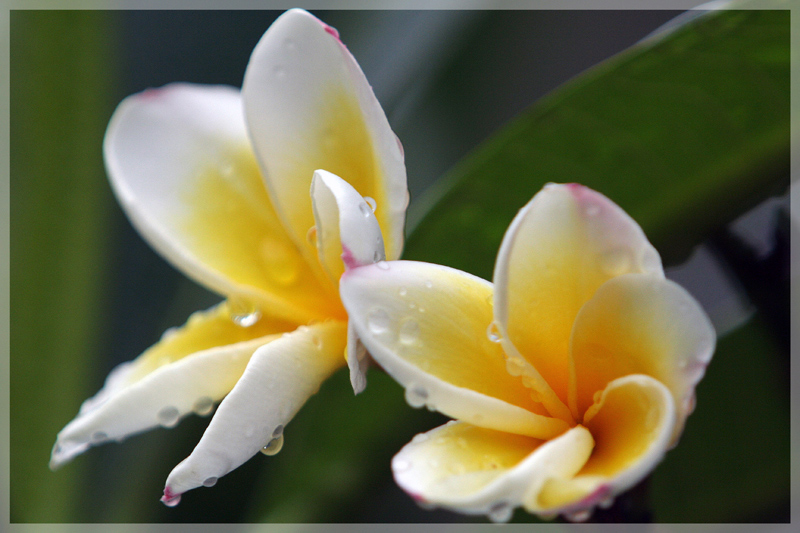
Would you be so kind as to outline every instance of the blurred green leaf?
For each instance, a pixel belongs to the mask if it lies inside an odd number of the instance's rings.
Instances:
[[[49,454],[58,431],[74,416],[76,406],[68,400],[83,395],[91,376],[78,370],[94,363],[99,342],[95,328],[104,310],[99,307],[105,270],[106,224],[111,197],[102,166],[101,148],[106,119],[114,105],[110,100],[110,13],[90,11],[55,12],[44,18],[31,11],[11,12],[11,234],[11,317],[10,508],[12,521],[61,522],[80,520],[80,504],[86,495],[84,471],[78,463],[56,473],[48,471]]]
[[[706,376],[697,388],[697,409],[689,418],[679,445],[667,454],[666,460],[654,472],[651,488],[655,519],[660,522],[751,522],[788,520],[790,484],[790,427],[788,369],[780,366],[781,350],[762,320],[756,319],[720,341]]]
[[[678,260],[713,231],[779,188],[789,185],[789,11],[716,11],[645,41],[589,70],[542,99],[473,152],[420,199],[413,203],[409,217],[412,228],[404,258],[439,262],[489,279],[500,240],[514,214],[547,182],[580,182],[609,196],[638,221],[668,263]]]

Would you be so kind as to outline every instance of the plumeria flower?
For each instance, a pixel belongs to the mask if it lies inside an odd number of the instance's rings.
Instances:
[[[178,503],[181,493],[202,485],[209,486],[260,451],[271,455],[281,449],[285,425],[330,374],[348,363],[355,392],[364,388],[365,353],[353,331],[338,294],[338,280],[345,269],[399,256],[402,247],[405,210],[408,200],[403,151],[360,68],[334,30],[303,10],[291,10],[280,16],[261,38],[248,64],[241,92],[231,87],[177,84],[131,96],[122,102],[111,119],[103,148],[112,187],[135,228],[169,261],[199,283],[226,297],[218,306],[192,315],[184,326],[167,331],[160,341],[134,360],[114,369],[97,395],[83,403],[78,416],[59,433],[50,464],[55,469],[95,444],[116,441],[157,426],[171,427],[190,412],[206,416],[222,400],[196,449],[169,474],[162,500],[170,506]]]
[[[684,289],[664,277],[659,255],[634,220],[607,198],[581,185],[548,185],[518,214],[507,231],[498,254],[492,284],[461,271],[425,263],[405,261],[386,262],[347,271],[339,282],[342,299],[361,339],[375,360],[405,388],[407,402],[416,407],[425,405],[457,420],[413,438],[391,461],[396,482],[418,502],[505,522],[517,506],[545,517],[561,513],[573,520],[587,519],[595,505],[603,506],[646,476],[676,442],[694,405],[694,387],[703,375],[715,347],[715,332],[701,307]]]

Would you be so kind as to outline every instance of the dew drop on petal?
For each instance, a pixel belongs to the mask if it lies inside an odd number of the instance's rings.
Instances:
[[[381,266],[381,263],[385,264],[385,260],[384,262],[385,257],[383,253],[379,250],[375,250],[373,254],[373,263],[377,263],[379,266],[379,268],[384,268]],[[388,264],[387,266],[386,270],[387,268],[388,270]]]
[[[390,265],[385,261],[381,260],[376,263],[377,268],[378,268],[382,270],[388,270],[390,269]]]
[[[211,476],[213,477],[206,478],[202,483],[203,486],[207,487],[211,487],[213,486],[217,483],[218,479],[217,477]]]
[[[366,320],[369,331],[377,335],[383,334],[389,331],[390,318],[387,312],[381,308],[374,308],[368,312]]]
[[[424,406],[428,398],[428,392],[423,387],[416,385],[410,385],[405,392],[405,397],[406,401],[411,407],[418,408]]]
[[[292,249],[286,244],[273,238],[266,238],[260,242],[260,251],[264,269],[269,277],[279,285],[286,286],[293,284],[299,277],[300,273],[298,259],[296,255],[296,251]]]
[[[513,356],[508,358],[506,362],[506,367],[509,374],[516,377],[524,374],[525,366],[524,361],[520,358],[516,356]]]
[[[400,287],[398,291],[399,296],[401,297],[405,297],[407,294],[407,289],[404,287]]]
[[[630,266],[630,256],[626,250],[621,249],[604,252],[600,258],[600,267],[604,273],[610,276],[617,276],[622,274],[628,270]]]
[[[492,321],[487,328],[487,336],[490,341],[498,344],[502,340],[497,322]]]
[[[585,522],[591,517],[592,511],[591,509],[586,509],[567,513],[565,513],[564,517],[567,521],[572,522]]]
[[[162,408],[158,413],[157,416],[159,422],[162,427],[169,428],[173,427],[177,424],[179,417],[179,410],[172,406]]]
[[[513,514],[513,506],[507,502],[501,501],[492,505],[488,511],[487,516],[492,522],[499,523],[504,523],[509,521]]]
[[[276,78],[281,79],[285,78],[287,73],[286,69],[282,66],[278,66],[274,67],[273,72]]]
[[[181,496],[177,495],[172,498],[168,499],[161,498],[163,499],[161,500],[164,504],[165,505],[169,507],[175,507],[179,504],[181,500]]]
[[[311,340],[316,349],[321,350],[323,347],[323,342],[320,336],[314,334],[311,336]]]
[[[424,286],[429,289],[433,288],[433,282],[429,280],[427,280],[424,282]]]
[[[238,326],[247,328],[252,326],[260,320],[261,316],[260,310],[253,304],[245,300],[237,298],[232,298],[228,300],[228,311],[231,318]]]
[[[376,211],[377,205],[377,204],[374,198],[365,195],[364,199],[366,203],[370,208],[373,213]]]
[[[97,431],[91,434],[91,441],[94,443],[100,443],[108,439],[108,436],[105,432],[101,431]]]
[[[281,424],[277,426],[276,426],[274,430],[273,429],[272,437],[275,438],[282,435],[284,430],[284,426]]]
[[[598,507],[602,509],[607,509],[613,506],[614,502],[614,498],[613,496],[609,496],[597,502]]]
[[[421,443],[426,441],[430,438],[427,434],[423,433],[419,433],[414,436],[411,441],[413,443],[417,443],[415,444]]]
[[[419,335],[419,324],[414,318],[406,318],[401,322],[398,333],[398,339],[400,344],[408,346],[413,345],[417,342]]]
[[[593,395],[593,401],[595,404],[600,403],[600,402],[602,398],[603,392],[602,390],[597,390]]]
[[[401,472],[410,470],[413,464],[409,461],[404,459],[393,460],[391,465],[394,472]]]
[[[307,242],[313,246],[316,246],[317,242],[317,229],[315,225],[310,227],[306,235]]]
[[[365,218],[369,218],[373,213],[369,206],[365,203],[360,203],[359,205],[359,209]]]
[[[284,441],[284,437],[282,433],[276,437],[273,438],[260,450],[262,454],[269,456],[273,456],[280,452],[282,448]]]
[[[204,416],[210,414],[213,409],[214,404],[213,399],[207,396],[203,396],[196,401],[193,406],[193,411],[200,416]]]
[[[595,205],[590,205],[586,208],[585,212],[588,217],[593,217],[599,214],[600,210],[599,206]]]

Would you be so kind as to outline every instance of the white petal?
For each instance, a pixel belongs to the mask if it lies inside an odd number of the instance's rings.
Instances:
[[[531,494],[525,507],[534,512],[558,512],[566,514],[591,510],[595,506],[630,488],[649,474],[662,459],[668,447],[675,421],[675,405],[669,390],[663,384],[649,376],[639,375],[624,376],[609,383],[586,414],[584,425],[592,434],[595,444],[592,455],[583,468],[572,478],[553,479],[543,486],[539,492]]]
[[[279,212],[299,246],[304,246],[310,258],[313,251],[306,243],[306,235],[314,220],[307,194],[314,170],[323,169],[334,173],[351,184],[362,195],[374,198],[377,203],[377,217],[384,235],[388,258],[398,258],[402,248],[405,211],[408,200],[405,169],[401,148],[380,106],[356,61],[340,41],[335,31],[305,11],[292,9],[280,16],[266,32],[252,54],[243,83],[243,93],[248,125],[256,153]]]
[[[575,375],[573,396],[579,412],[583,413],[593,402],[593,395],[602,390],[614,379],[630,374],[644,374],[652,376],[668,387],[678,408],[672,442],[677,441],[687,417],[693,408],[695,386],[703,376],[713,354],[715,345],[715,332],[709,319],[695,299],[684,289],[675,283],[656,275],[640,274],[629,274],[612,279],[602,285],[581,310],[576,318],[571,344],[571,353]]]
[[[136,369],[132,363],[124,363],[109,374],[104,389],[82,406],[80,414],[59,433],[52,454],[50,468],[57,468],[85,451],[91,446],[111,441],[121,441],[129,436],[158,426],[173,427],[184,416],[193,412],[206,415],[235,385],[256,349],[274,340],[278,334],[202,351],[161,367],[128,386],[121,386]]]
[[[286,317],[301,322],[338,314],[333,283],[320,287],[298,249],[284,229],[271,204],[247,136],[239,91],[229,87],[174,84],[127,97],[118,107],[109,124],[104,143],[104,153],[110,180],[118,199],[136,228],[160,254],[198,282],[226,296],[257,302],[262,312]]]
[[[209,485],[242,464],[258,452],[274,438],[282,438],[283,429],[311,395],[315,394],[323,381],[344,364],[343,354],[346,337],[346,326],[343,322],[330,321],[301,327],[262,347],[254,353],[243,375],[234,388],[221,403],[203,436],[189,457],[176,466],[168,477],[162,502],[175,504],[182,493],[205,484]]]
[[[551,184],[535,195],[513,220],[506,233],[499,251],[493,278],[495,285],[495,316],[503,338],[514,346],[538,371],[565,405],[568,400],[569,378],[569,340],[575,317],[585,302],[589,300],[599,286],[610,278],[630,272],[648,272],[664,277],[659,255],[649,242],[638,224],[619,207],[603,195],[577,184],[561,185]]]
[[[554,479],[571,479],[584,465],[590,456],[594,442],[588,430],[581,426],[576,426],[555,439],[546,442],[511,434],[484,429],[462,423],[450,423],[416,437],[393,458],[392,465],[395,479],[400,486],[420,503],[438,506],[469,514],[488,514],[494,521],[505,521],[509,519],[514,508],[527,503],[545,484]]]
[[[354,268],[385,260],[384,242],[378,222],[371,208],[360,194],[348,183],[337,176],[324,170],[316,170],[311,186],[311,193],[317,231],[317,246],[319,256],[332,280],[337,284],[345,268]]]
[[[442,266],[408,261],[393,261],[351,269],[343,275],[340,284],[340,295],[359,337],[373,358],[396,380],[405,387],[408,402],[418,407],[423,405],[475,425],[543,438],[550,438],[568,429],[566,421],[549,417],[520,379],[509,374],[502,349],[488,338],[487,329],[492,320],[491,299],[491,284],[468,274]]]

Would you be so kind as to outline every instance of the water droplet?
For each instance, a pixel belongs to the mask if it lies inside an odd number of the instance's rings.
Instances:
[[[206,478],[202,483],[202,485],[206,487],[210,487],[214,486],[217,482],[219,478],[211,476],[213,477]]]
[[[398,339],[400,343],[407,346],[415,344],[417,342],[419,335],[419,324],[414,318],[406,318],[401,322],[398,333]]]
[[[370,331],[375,334],[378,335],[388,332],[390,323],[390,318],[387,312],[381,308],[374,308],[367,313],[367,326]]]
[[[602,509],[607,509],[613,506],[614,502],[614,498],[613,496],[609,496],[597,502],[598,507]]]
[[[180,502],[181,501],[181,497],[182,496],[178,495],[170,499],[163,499],[161,500],[164,504],[165,505],[169,507],[173,507],[177,506]]]
[[[457,475],[464,474],[466,471],[466,466],[462,463],[458,462],[451,464],[451,472]]]
[[[373,212],[370,208],[366,203],[363,203],[359,204],[359,209],[364,217],[369,218],[372,214],[373,216]]]
[[[691,394],[684,402],[684,410],[686,415],[691,414],[695,410],[696,404],[696,394]]]
[[[288,50],[294,50],[296,49],[296,45],[292,39],[285,39],[284,42],[284,47]]]
[[[273,456],[280,452],[282,448],[284,441],[284,437],[282,433],[278,436],[273,438],[260,450],[262,454],[269,456]]]
[[[513,514],[513,506],[506,502],[502,501],[496,503],[491,506],[487,513],[488,517],[492,522],[499,523],[509,522]]]
[[[459,437],[456,439],[456,443],[459,448],[466,449],[468,445],[467,441],[464,437]]]
[[[602,390],[597,390],[593,395],[593,401],[595,404],[600,403],[600,402],[602,398],[603,392]]]
[[[497,322],[492,321],[487,328],[487,336],[490,341],[498,344],[502,340]]]
[[[247,328],[254,325],[261,319],[261,311],[253,304],[245,300],[237,298],[232,298],[228,300],[228,311],[231,318],[238,326]]]
[[[407,289],[404,287],[400,287],[400,288],[398,291],[399,296],[404,297],[407,295]]]
[[[213,409],[214,404],[213,399],[207,396],[200,397],[194,404],[193,410],[197,415],[204,416],[210,414]]]
[[[607,251],[601,255],[600,262],[600,266],[604,273],[610,276],[617,276],[622,274],[630,268],[630,256],[627,250],[621,249]]]
[[[420,306],[418,309],[419,312],[421,313],[425,313],[426,311],[426,309],[425,308]]]
[[[160,424],[164,427],[169,428],[173,427],[177,424],[180,414],[178,409],[171,406],[162,408],[158,413],[157,418]]]
[[[598,215],[600,211],[600,207],[596,205],[590,205],[586,208],[585,212],[588,217],[593,217]]]
[[[410,470],[413,464],[409,461],[404,459],[397,459],[393,461],[391,465],[394,472],[401,472]]]
[[[377,204],[374,198],[365,195],[364,199],[365,201],[368,205],[373,213],[376,211],[377,205]]]
[[[570,522],[586,522],[591,516],[592,512],[591,508],[563,514],[565,519]]]
[[[390,265],[385,261],[380,261],[376,263],[376,266],[380,269],[384,270],[388,270],[390,269]]]
[[[276,78],[282,79],[286,77],[287,72],[285,68],[281,66],[276,66],[273,70],[273,72]]]
[[[428,280],[427,279],[424,283],[424,286],[429,289],[433,288],[433,284],[432,281]]]
[[[323,343],[322,339],[318,335],[314,334],[311,335],[311,340],[314,345],[316,349],[321,350],[323,347]]]
[[[525,362],[519,357],[514,356],[509,358],[506,362],[506,366],[508,373],[512,376],[520,376],[524,374],[525,366]]]
[[[377,263],[379,264],[379,268],[383,268],[384,267],[380,266],[381,263],[386,264],[384,260],[385,256],[383,252],[379,250],[375,250],[373,254],[373,263]],[[387,268],[388,270],[388,264],[387,266],[386,270]]]
[[[260,244],[260,251],[265,269],[270,278],[278,284],[284,286],[290,285],[296,281],[300,275],[297,252],[288,245],[278,240],[269,238],[263,240]]]
[[[108,434],[102,431],[95,431],[91,436],[91,441],[94,443],[100,443],[108,439]]]
[[[276,426],[274,430],[273,429],[272,437],[275,438],[282,435],[284,430],[284,426],[281,424],[277,426]]]
[[[537,403],[543,403],[543,397],[540,391],[532,387],[530,389],[530,396],[533,401]]]
[[[427,434],[423,433],[419,433],[414,436],[411,441],[413,443],[421,443],[426,441],[430,438]]]
[[[416,385],[410,385],[405,392],[405,397],[406,401],[411,407],[418,408],[424,406],[428,397],[428,392],[423,387]]]
[[[307,242],[313,246],[317,246],[317,229],[315,225],[311,226],[307,232],[306,236]]]

